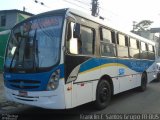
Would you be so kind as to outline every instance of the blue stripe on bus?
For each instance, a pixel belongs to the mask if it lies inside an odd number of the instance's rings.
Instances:
[[[146,70],[149,66],[153,64],[154,61],[144,60],[125,59],[108,58],[93,58],[81,64],[80,70],[79,71],[80,73],[97,67],[105,64],[116,63],[118,63],[124,65],[133,70],[137,72],[142,72]],[[28,91],[42,91],[46,90],[47,85],[50,77],[53,72],[58,69],[60,69],[60,78],[64,78],[64,64],[62,64],[56,67],[51,71],[42,73],[25,74],[21,74],[5,73],[4,77],[5,76],[11,76],[9,77],[5,77],[5,85],[9,88],[16,90],[22,90],[21,88],[15,88],[13,85],[19,85],[17,84],[13,83],[11,87],[11,85],[9,81],[12,80],[22,80],[26,81],[28,80],[39,81],[40,83],[40,84],[38,88],[26,89],[22,89]],[[32,87],[34,85],[25,84],[26,86],[30,86]],[[39,84],[35,84],[36,87]]]
[[[127,59],[123,59],[109,58],[105,59],[107,58],[93,58],[81,64],[80,71],[78,72],[84,72],[93,68],[106,64],[113,63],[117,63],[122,64],[135,71],[136,72],[142,72],[149,68],[149,66],[151,66],[154,62],[155,61],[147,60],[143,60]]]

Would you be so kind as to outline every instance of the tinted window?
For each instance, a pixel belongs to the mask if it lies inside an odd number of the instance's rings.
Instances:
[[[125,36],[121,34],[118,34],[118,41],[119,45],[124,46],[126,45]]]
[[[150,52],[149,51],[148,56],[150,60],[154,60],[155,58],[155,53]]]
[[[130,49],[130,56],[131,58],[135,58],[139,59],[140,57],[139,53],[139,49]]]
[[[146,44],[147,43],[141,42],[141,50],[143,51],[147,51]]]
[[[102,43],[101,46],[101,54],[102,56],[106,56],[115,57],[116,56],[116,52],[115,45],[114,44]]]
[[[128,58],[128,46],[127,48],[128,44],[128,37],[122,34],[118,33],[117,38],[118,36],[117,41],[119,45],[117,45],[117,47],[118,57],[127,58]]]
[[[148,45],[148,49],[149,53],[148,51],[148,56],[150,60],[154,60],[155,58],[154,46],[150,45]]]
[[[138,49],[137,40],[132,38],[130,38],[130,47],[133,48]]]
[[[128,58],[128,47],[117,46],[119,47],[117,47],[118,57]]]
[[[81,45],[82,49],[81,47],[82,51],[82,54],[88,55],[93,54],[93,45],[94,33],[93,29],[83,26],[81,26],[81,40],[82,44],[81,42],[82,47]]]
[[[105,28],[101,28],[100,30],[101,40],[101,55],[104,56],[111,57],[115,57],[116,55],[116,49],[114,44],[112,43],[115,43],[115,34],[113,30],[110,30]]]
[[[141,51],[140,55],[141,57],[141,59],[148,59],[148,52],[145,51]]]
[[[148,49],[148,45],[146,43],[142,42],[141,43],[141,47],[140,58],[143,59],[148,59],[149,58],[148,54],[149,56]]]
[[[154,47],[152,45],[148,45],[148,50],[152,52],[154,52]]]
[[[52,66],[56,65],[59,61],[60,57],[60,53],[61,37],[63,25],[63,17],[61,16],[49,16],[45,17],[39,17],[32,19],[17,26],[13,29],[8,44],[6,55],[5,66],[10,69],[15,71],[16,72],[22,70],[24,70],[28,72],[34,72],[46,70],[51,69]]]
[[[110,30],[106,29],[102,29],[103,39],[104,42],[108,42],[111,43],[112,42],[111,38],[112,40],[112,34]]]
[[[129,49],[130,53],[129,53],[131,58],[134,58],[139,59],[140,58],[139,49],[139,41],[133,38],[130,38],[130,51]]]

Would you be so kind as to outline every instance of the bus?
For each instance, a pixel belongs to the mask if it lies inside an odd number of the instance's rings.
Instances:
[[[137,88],[142,91],[146,90],[147,84],[153,80],[156,72],[155,57],[156,59],[155,43],[151,41],[120,29],[117,29],[102,20],[70,8],[64,8],[66,9],[61,9],[39,14],[27,19],[13,27],[6,49],[4,65],[4,79],[5,91],[7,99],[19,103],[26,104],[48,109],[68,109],[76,107],[86,103],[93,102],[97,109],[104,109],[109,105],[112,95],[114,95],[130,89]]]

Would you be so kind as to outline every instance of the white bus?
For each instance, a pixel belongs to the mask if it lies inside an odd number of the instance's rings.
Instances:
[[[146,90],[147,83],[154,79],[156,70],[155,61],[155,43],[151,41],[130,33],[124,32],[113,27],[102,21],[73,9],[61,9],[36,15],[14,26],[11,32],[6,51],[4,66],[4,80],[6,96],[9,100],[24,104],[36,106],[49,109],[66,109],[73,108],[80,105],[91,102],[95,103],[96,108],[103,109],[108,105],[112,95],[114,95],[130,89],[138,87],[142,91]]]

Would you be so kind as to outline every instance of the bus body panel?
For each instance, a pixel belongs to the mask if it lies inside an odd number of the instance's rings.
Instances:
[[[156,66],[157,68],[156,63],[155,61],[149,61],[149,64],[152,63],[154,64],[150,65],[148,69],[146,70],[148,79],[148,83],[149,83],[153,80],[156,79]]]
[[[119,62],[120,63],[116,63],[117,60],[111,59],[104,59],[97,58],[99,59],[90,59],[86,62],[82,63],[80,66],[80,71],[77,78],[74,82],[83,83],[87,81],[98,81],[102,76],[107,75],[111,77],[114,85],[114,94],[121,92],[137,87],[141,85],[141,76],[143,71],[148,71],[149,68],[146,67],[152,66],[153,62],[151,60],[150,62],[146,61],[141,61],[137,60],[136,64],[132,64],[135,63],[135,60],[121,59],[118,60]],[[101,61],[101,65],[97,65],[92,61]],[[151,81],[153,77],[153,75],[149,75],[152,76],[148,78],[148,81]],[[153,69],[150,73],[154,73]],[[143,66],[138,66],[141,64]],[[83,66],[85,66],[85,68],[84,70]],[[91,65],[87,65],[87,64],[91,64]],[[88,66],[90,67],[88,68],[86,68]]]
[[[29,92],[27,91],[26,95],[22,96],[20,95],[20,91],[7,88],[6,86],[5,88],[6,98],[11,101],[17,102],[19,103],[31,105],[44,108],[49,109],[65,109],[66,107],[64,93],[64,79],[62,79],[59,84],[60,84],[58,88],[53,92],[54,91],[29,91]]]

